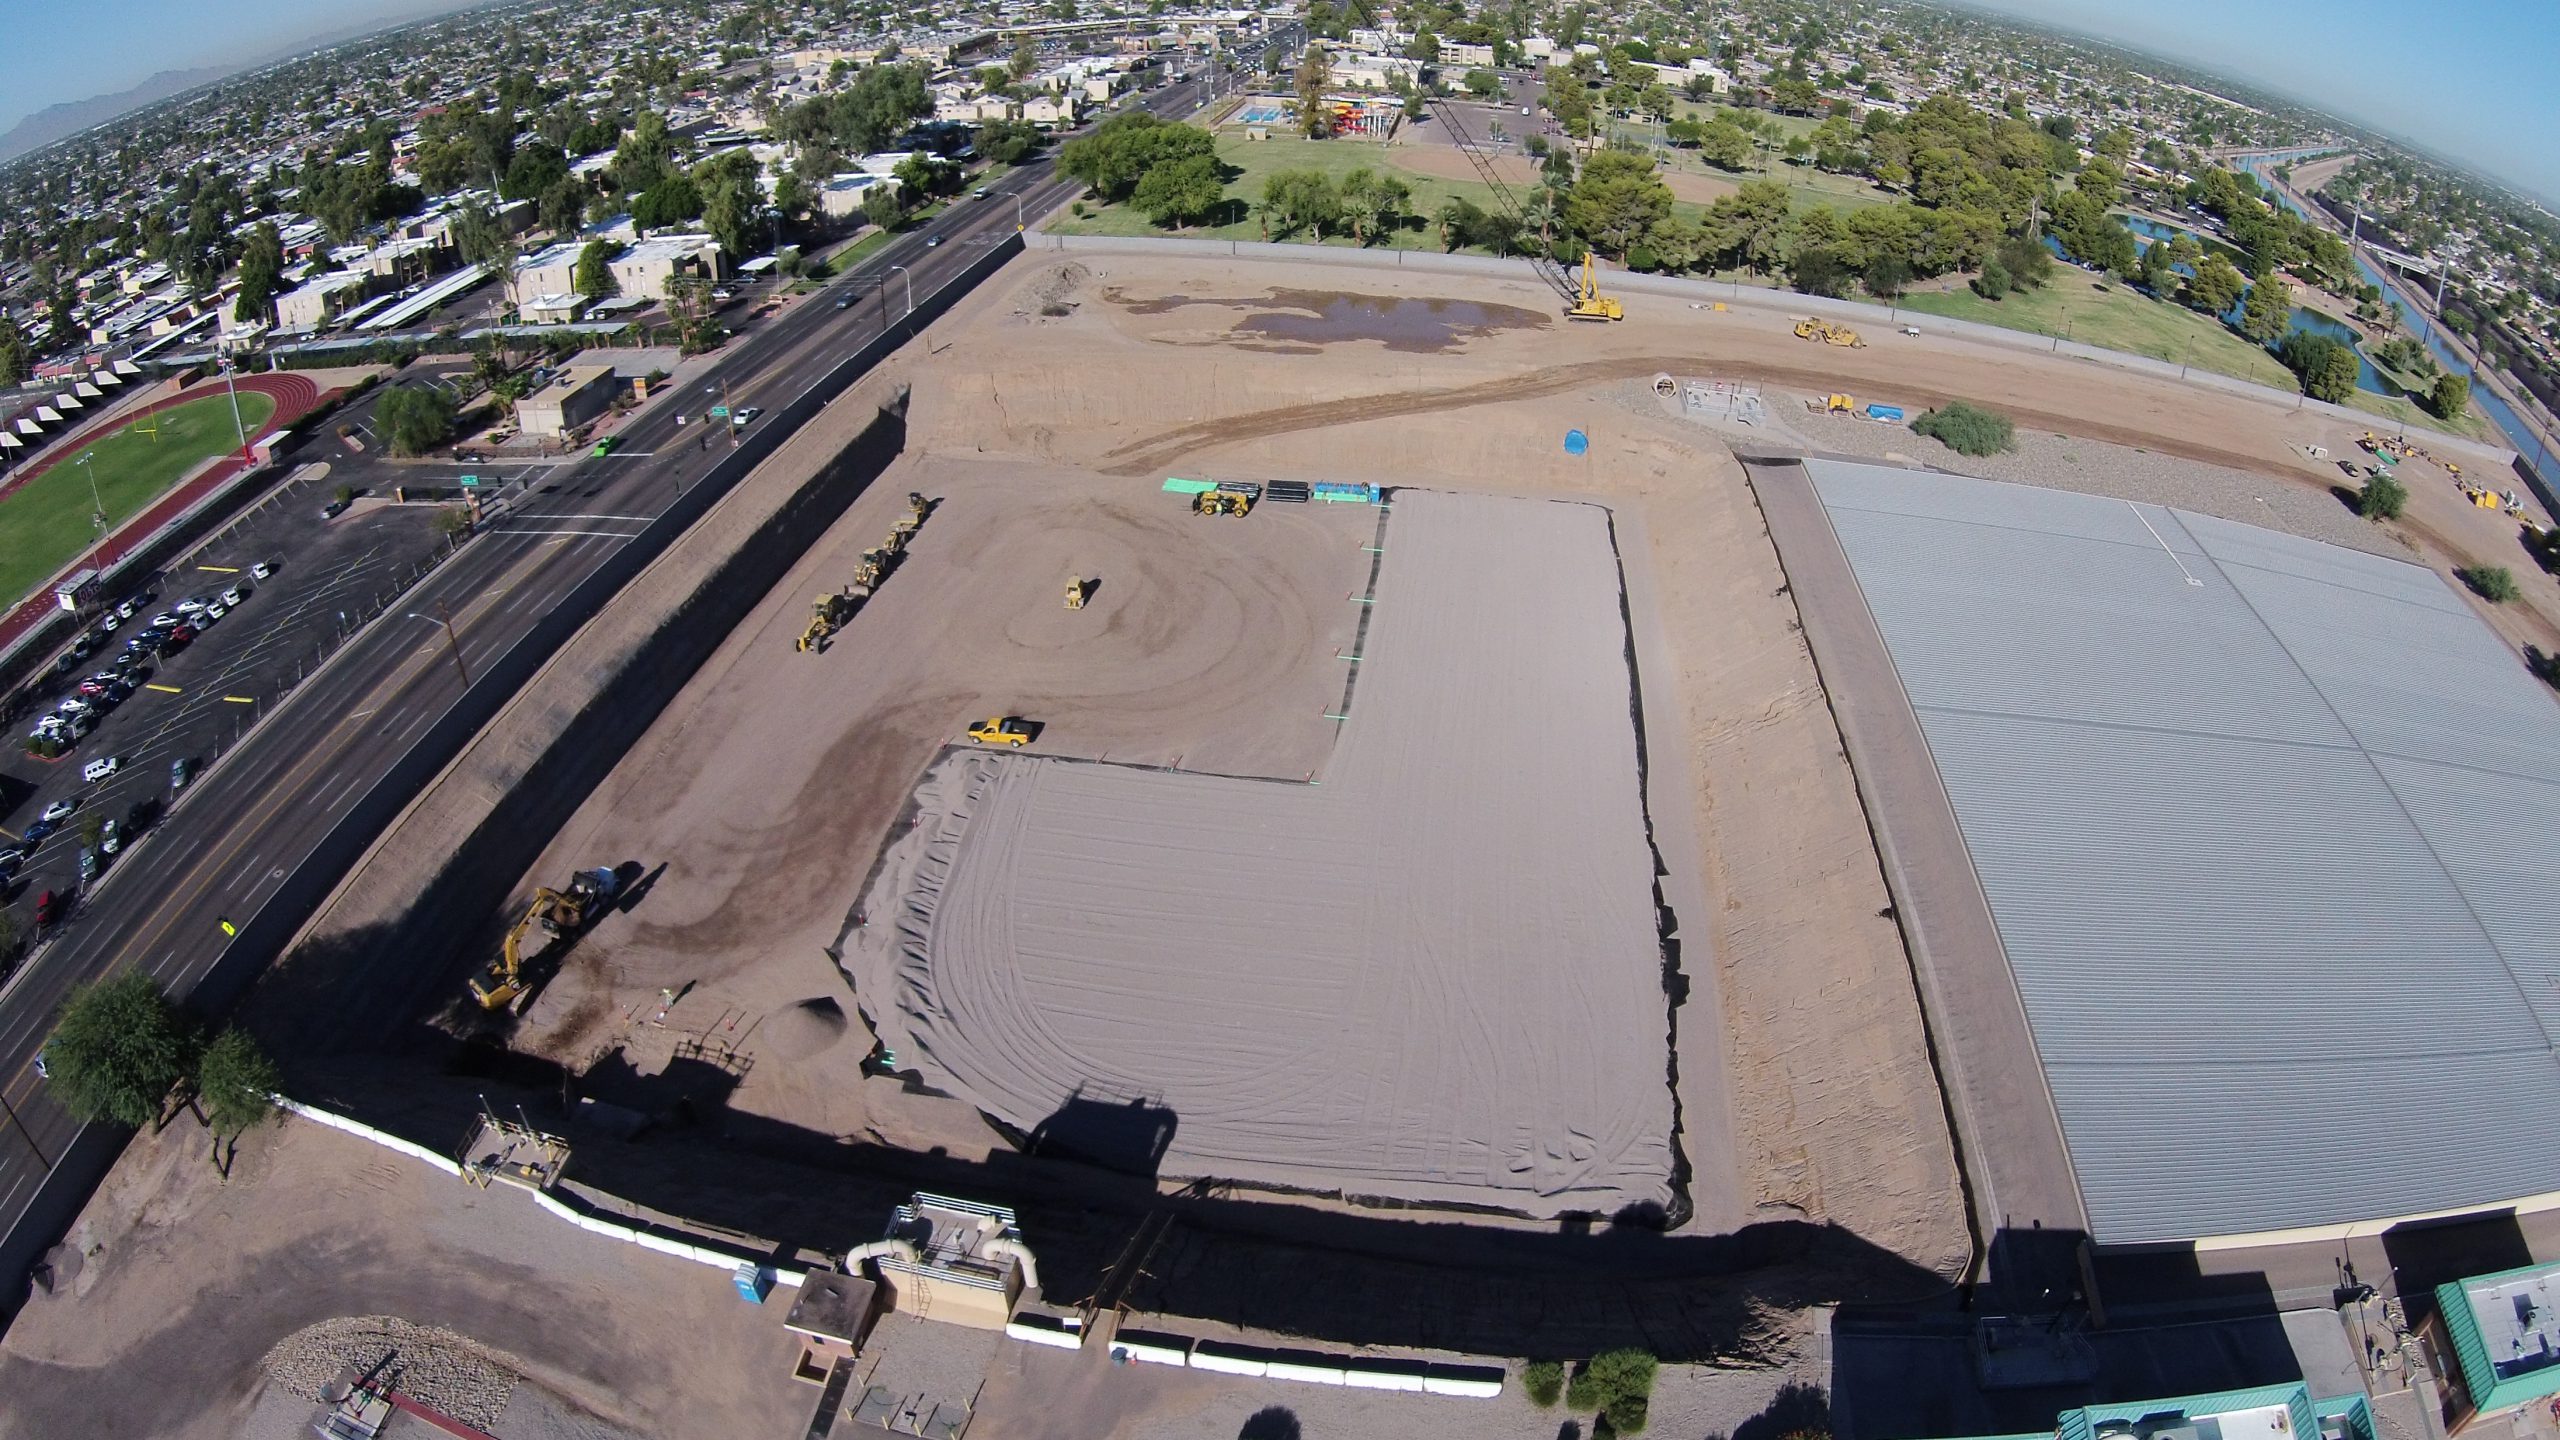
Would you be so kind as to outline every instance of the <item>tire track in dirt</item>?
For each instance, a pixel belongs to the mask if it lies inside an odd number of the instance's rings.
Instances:
[[[1605,359],[1535,371],[1471,385],[1347,397],[1212,418],[1130,442],[1106,453],[1102,473],[1132,477],[1158,472],[1200,449],[1313,429],[1461,409],[1557,394],[1586,386],[1666,373],[1727,377],[1821,393],[1838,388],[1839,375],[1831,370],[1699,355],[1664,355]],[[2260,457],[2169,434],[2095,422],[2084,414],[2024,408],[2007,399],[1995,401],[2021,427],[2161,453],[2324,492],[2333,488],[2325,478],[2292,472]],[[2421,543],[2421,553],[2454,565],[2501,562],[2468,551],[2431,526],[2404,518],[2399,524]],[[2560,651],[2560,621],[2530,603],[2507,612],[2548,651]],[[1932,407],[1979,397],[1900,379],[1895,388],[1908,406]]]

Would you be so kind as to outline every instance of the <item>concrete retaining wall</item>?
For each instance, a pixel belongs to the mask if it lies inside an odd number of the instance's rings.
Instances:
[[[2285,407],[2308,409],[2360,427],[2416,436],[2431,450],[2451,452],[2475,464],[2512,466],[2517,458],[2513,449],[2423,428],[2394,426],[2382,417],[2236,378],[2124,352],[1967,321],[1920,314],[1901,317],[1889,307],[1682,277],[1614,272],[1607,278],[1610,291],[1661,296],[1687,303],[1721,303],[1737,309],[1818,315],[1866,326],[1903,321],[1924,325],[1930,333],[2026,352],[2066,355],[2131,372],[2221,391]],[[1452,274],[1511,280],[1531,278],[1522,259],[1276,243],[1066,235],[1034,230],[1025,238],[1034,253],[1180,255]]]

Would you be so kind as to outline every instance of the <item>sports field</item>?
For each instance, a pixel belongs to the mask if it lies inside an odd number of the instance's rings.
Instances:
[[[102,501],[109,529],[144,510],[202,462],[238,445],[229,397],[220,394],[161,410],[143,423],[157,426],[157,437],[127,425],[73,455],[65,457],[0,499],[0,597],[13,600],[41,584],[100,536],[91,516]],[[245,387],[238,394],[240,424],[254,438],[275,411],[274,399]]]

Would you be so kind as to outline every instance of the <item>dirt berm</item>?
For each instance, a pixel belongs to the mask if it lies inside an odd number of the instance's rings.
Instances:
[[[740,482],[571,639],[383,833],[252,993],[243,1016],[279,1055],[310,1058],[384,1048],[420,1017],[463,1012],[462,956],[494,953],[508,895],[554,833],[767,590],[904,449],[905,387],[895,375],[876,374],[850,389]]]

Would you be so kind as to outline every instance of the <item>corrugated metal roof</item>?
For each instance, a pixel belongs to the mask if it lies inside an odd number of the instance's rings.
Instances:
[[[2560,705],[2431,570],[2165,507],[1874,466],[1806,462],[1920,720],[2017,976],[2097,1239],[2125,1244],[2312,1226],[2512,1199],[2550,1189],[2560,1148],[2560,989]]]

